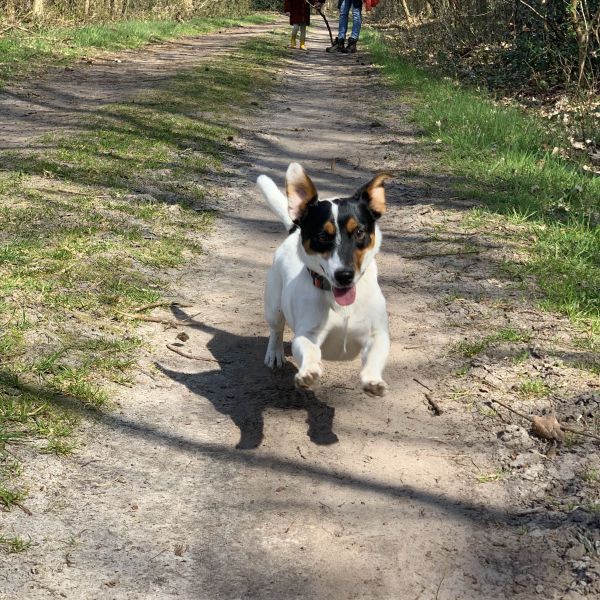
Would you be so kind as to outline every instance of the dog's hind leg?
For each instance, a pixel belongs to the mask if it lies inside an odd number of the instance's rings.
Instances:
[[[285,361],[283,343],[283,336],[285,321],[281,311],[278,316],[272,319],[268,319],[270,328],[270,335],[267,350],[265,357],[265,365],[271,368],[282,367]]]
[[[283,343],[283,336],[285,324],[285,320],[281,308],[281,286],[278,280],[278,275],[273,269],[268,273],[265,295],[265,316],[270,328],[270,336],[264,362],[270,368],[282,367],[285,361]]]
[[[370,343],[363,353],[362,359],[363,365],[360,376],[363,390],[369,394],[375,396],[384,396],[388,387],[382,377],[383,370],[387,361],[390,345],[389,335],[387,330],[376,330]]]
[[[298,387],[303,388],[309,388],[313,386],[322,375],[321,358],[321,350],[319,346],[305,336],[299,336],[294,338],[292,345],[292,349],[295,360],[299,366],[299,370],[295,377],[295,382]]]

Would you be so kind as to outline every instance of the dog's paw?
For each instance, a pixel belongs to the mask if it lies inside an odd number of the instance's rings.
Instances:
[[[306,368],[301,369],[295,376],[295,383],[298,388],[302,388],[304,389],[312,387],[318,380],[322,376],[322,371],[321,366],[317,365]]]
[[[281,368],[285,364],[286,360],[285,360],[283,348],[275,350],[268,349],[265,357],[264,364],[268,367],[273,369],[276,368]]]
[[[388,389],[388,385],[382,380],[377,381],[375,380],[368,381],[362,381],[362,388],[367,394],[380,397],[385,395]]]

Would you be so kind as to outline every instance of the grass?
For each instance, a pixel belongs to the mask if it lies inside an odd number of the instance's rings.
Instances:
[[[28,495],[22,490],[14,490],[8,489],[4,487],[0,487],[0,503],[4,508],[9,509],[20,504]]]
[[[518,387],[518,393],[522,396],[528,398],[537,398],[542,397],[548,394],[549,388],[542,380],[534,378],[526,378]]]
[[[29,548],[33,543],[30,541],[26,541],[21,538],[17,536],[8,537],[0,534],[0,550],[2,550],[7,554],[15,554],[23,552]]]
[[[493,345],[497,343],[521,343],[530,341],[531,337],[530,334],[522,330],[511,328],[502,328],[497,331],[483,338],[476,340],[464,340],[457,343],[454,347],[454,351],[460,354],[466,358],[473,358]]]
[[[274,20],[274,16],[264,13],[258,13],[238,18],[217,18],[195,19],[184,22],[164,20],[148,21],[128,20],[105,24],[96,24],[79,27],[34,26],[25,32],[15,28],[0,38],[0,56],[4,57],[0,63],[0,88],[8,82],[40,71],[50,66],[66,66],[81,58],[98,55],[104,52],[138,48],[146,44],[191,35],[206,34],[221,28],[266,23]]]
[[[486,483],[500,480],[503,476],[503,474],[500,470],[492,473],[481,473],[475,476],[478,483]]]
[[[412,66],[384,44],[376,33],[368,31],[365,37],[375,62],[380,65],[391,86],[401,91],[404,99],[414,106],[413,118],[426,133],[432,149],[449,173],[460,176],[463,183],[457,185],[458,191],[481,202],[479,220],[489,224],[508,223],[519,235],[527,260],[510,265],[513,274],[523,277],[533,275],[544,294],[544,306],[565,313],[597,341],[600,330],[600,177],[595,177],[562,156],[567,141],[561,134],[550,130],[542,120],[515,108],[500,106],[484,94]]]
[[[205,183],[205,175],[219,173],[226,177],[224,158],[236,154],[232,141],[237,132],[227,121],[247,115],[258,88],[264,95],[273,84],[273,75],[284,49],[279,37],[267,36],[250,40],[231,54],[178,73],[165,85],[148,94],[103,107],[83,119],[74,133],[56,133],[18,151],[0,152],[0,352],[0,501],[7,509],[24,499],[25,492],[18,488],[19,463],[12,453],[17,444],[30,443],[41,452],[67,456],[77,448],[73,436],[82,411],[110,406],[110,384],[130,385],[141,341],[132,329],[133,314],[165,296],[172,272],[202,250],[202,241],[211,228],[213,212],[204,208],[217,191]]]
[[[589,484],[597,484],[600,480],[600,473],[598,469],[592,468],[587,468],[581,475],[582,480]]]

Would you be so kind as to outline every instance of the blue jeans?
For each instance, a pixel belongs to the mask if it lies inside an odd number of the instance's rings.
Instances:
[[[352,7],[353,25],[351,35],[351,39],[358,40],[362,24],[362,13],[361,8],[353,7],[353,0],[342,0],[340,8],[340,15],[338,39],[345,39],[348,27],[348,21],[350,10]]]

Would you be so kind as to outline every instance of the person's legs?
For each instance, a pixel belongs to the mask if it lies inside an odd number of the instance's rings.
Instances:
[[[338,33],[338,40],[345,40],[346,35],[348,26],[348,21],[352,0],[342,0],[340,8],[339,26]]]
[[[351,36],[351,39],[358,41],[362,25],[362,9],[354,7],[352,13],[353,11],[353,24]]]
[[[292,30],[290,46],[291,48],[295,48],[296,46],[296,39],[298,31],[300,27],[300,25],[298,24],[294,24]]]
[[[306,35],[306,30],[307,26],[304,24],[300,26],[300,47],[301,51],[306,49],[305,45]]]

